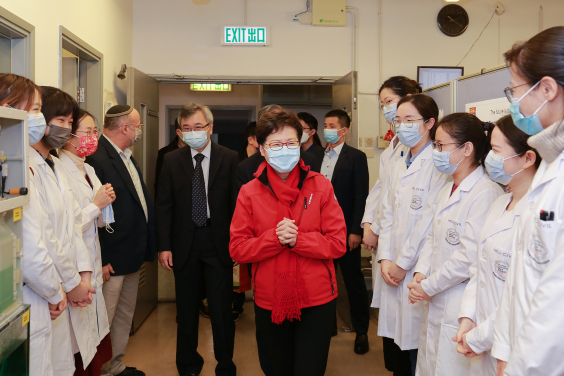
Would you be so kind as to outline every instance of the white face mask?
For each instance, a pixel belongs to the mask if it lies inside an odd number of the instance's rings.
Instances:
[[[301,144],[303,144],[307,143],[310,137],[309,133],[306,133],[305,131],[302,133]]]

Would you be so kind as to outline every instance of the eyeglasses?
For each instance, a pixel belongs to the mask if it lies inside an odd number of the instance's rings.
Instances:
[[[447,145],[456,144],[454,145],[459,145],[459,143],[448,143],[442,144],[435,141],[432,142],[433,149],[438,149],[440,153],[441,152],[444,150],[442,150],[443,146]]]
[[[389,105],[392,101],[398,98],[400,98],[399,96],[395,96],[395,97],[390,98],[384,101],[379,106],[381,111],[385,108],[383,107]]]
[[[201,131],[208,127],[211,123],[207,123],[206,125],[202,126],[197,126],[192,128],[190,127],[185,127],[181,130],[184,132],[192,132]]]
[[[512,100],[514,97],[514,89],[528,84],[526,83],[512,87],[508,87],[504,89],[504,92],[509,102],[512,102]]]
[[[425,119],[421,118],[417,119],[408,117],[408,118],[403,119],[403,123],[405,124],[407,128],[412,128],[414,124],[415,125],[419,125],[422,123],[417,123],[417,121],[423,120]],[[397,127],[402,123],[402,119],[398,117],[397,117],[393,119],[392,120],[393,125]],[[423,124],[429,121],[429,119],[428,119],[423,122]]]
[[[128,123],[124,124],[133,129],[139,128],[143,129],[144,125],[143,123],[135,124],[126,124]]]
[[[312,128],[304,127],[303,128],[304,132],[306,130],[310,131]]]
[[[279,142],[275,141],[268,144],[267,145],[270,149],[274,151],[278,151],[281,150],[284,145],[286,145],[288,149],[296,149],[300,146],[300,142],[296,140],[293,140],[286,143]]]
[[[96,127],[94,130],[88,131],[76,131],[76,133],[84,133],[88,136],[94,135],[98,135],[98,130]]]

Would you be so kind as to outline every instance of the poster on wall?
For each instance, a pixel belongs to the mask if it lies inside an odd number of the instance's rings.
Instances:
[[[485,101],[477,102],[466,104],[465,108],[466,112],[476,115],[481,121],[486,122],[496,122],[500,118],[506,115],[510,114],[509,109],[510,104],[504,96],[503,98],[499,98]]]

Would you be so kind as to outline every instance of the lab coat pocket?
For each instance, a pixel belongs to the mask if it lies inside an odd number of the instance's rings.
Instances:
[[[537,218],[535,221],[534,228],[526,245],[528,257],[527,262],[531,267],[541,273],[548,267],[554,256],[556,229],[553,222],[547,221],[541,221]]]
[[[453,376],[466,376],[469,374],[470,366],[470,359],[469,359],[458,353],[456,349],[457,343],[451,340],[457,335],[458,327],[442,323],[441,326],[440,335],[437,352],[436,370],[435,375],[440,376],[446,375]]]

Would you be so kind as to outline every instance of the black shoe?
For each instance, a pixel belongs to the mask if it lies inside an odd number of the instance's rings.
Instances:
[[[358,354],[364,354],[368,352],[369,351],[369,347],[368,336],[366,335],[357,335],[355,341],[354,348],[354,352]]]
[[[205,300],[200,300],[199,309],[200,315],[206,318],[209,318],[209,312],[207,299],[203,299]]]
[[[232,308],[233,315],[233,319],[235,322],[238,321],[241,315],[244,311],[244,307],[240,306],[233,305]]]
[[[122,372],[115,376],[145,376],[145,373],[139,370],[138,370],[134,367],[126,367]]]

